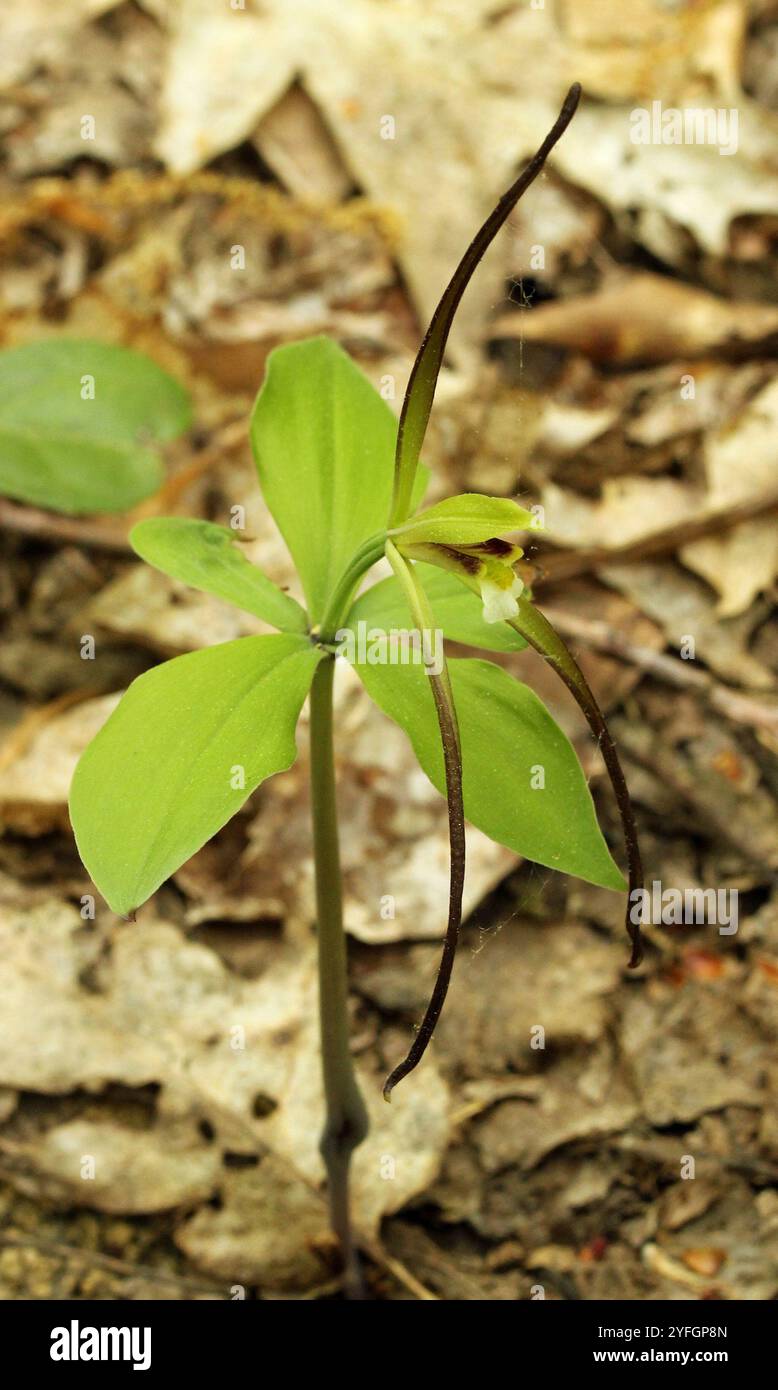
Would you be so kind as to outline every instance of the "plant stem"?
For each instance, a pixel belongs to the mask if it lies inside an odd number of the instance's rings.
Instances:
[[[334,768],[332,701],[334,659],[328,656],[321,660],[312,683],[310,705],[311,786],[318,934],[320,1033],[326,1114],[320,1147],[327,1171],[331,1224],[341,1246],[347,1295],[359,1297],[360,1283],[357,1256],[352,1235],[349,1199],[349,1173],[351,1153],[364,1140],[368,1127],[367,1112],[355,1078],[349,1044],[347,958],[342,909],[342,893]]]
[[[323,644],[332,641],[336,630],[345,617],[355,589],[363,575],[383,556],[387,533],[382,532],[368,539],[356,552],[334,589],[318,628],[319,639]]]

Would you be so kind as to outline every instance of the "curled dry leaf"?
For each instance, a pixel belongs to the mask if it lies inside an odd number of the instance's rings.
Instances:
[[[582,354],[595,361],[623,365],[630,363],[661,363],[749,345],[754,347],[778,335],[778,308],[759,303],[732,302],[665,276],[640,273],[619,278],[592,293],[536,306],[531,312],[521,311],[501,315],[488,330],[490,337],[520,338],[527,342],[554,344]]]
[[[760,169],[763,151],[759,146],[761,133],[770,138],[771,116],[757,109],[752,123],[754,151],[745,151],[741,134],[740,148],[730,156],[722,156],[715,145],[690,143],[664,144],[641,144],[631,141],[631,107],[584,106],[557,158],[557,167],[571,183],[584,187],[618,215],[639,210],[652,213],[662,224],[659,254],[663,259],[669,251],[673,260],[680,254],[673,244],[666,244],[666,228],[682,227],[703,250],[718,257],[727,254],[731,224],[736,218],[749,214],[771,215],[778,201],[778,175]],[[638,233],[651,248],[651,223],[638,227]],[[740,92],[736,93],[739,110],[746,104]],[[648,99],[639,104],[649,110],[653,89]],[[691,99],[688,106],[711,105]],[[539,118],[535,127],[541,130],[543,122]]]

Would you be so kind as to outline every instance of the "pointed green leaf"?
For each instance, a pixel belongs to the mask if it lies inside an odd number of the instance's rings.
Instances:
[[[284,538],[302,581],[311,620],[320,621],[329,595],[360,544],[385,528],[392,488],[394,449],[397,423],[389,407],[351,359],[333,341],[322,337],[277,348],[268,358],[266,378],[256,402],[251,421],[251,439],[263,494]]]
[[[476,544],[514,531],[530,529],[533,525],[533,515],[511,500],[478,494],[463,494],[448,498],[420,512],[389,533],[396,544],[407,545],[425,543],[435,543],[455,546]]]
[[[70,813],[79,853],[94,882],[116,913],[131,913],[234,815],[252,791],[267,777],[290,766],[296,756],[295,727],[321,653],[307,639],[289,634],[243,638],[173,659],[137,678],[79,761],[71,786]]]
[[[618,805],[623,827],[629,874],[629,890],[625,926],[632,943],[630,968],[635,968],[642,960],[642,943],[640,925],[634,921],[630,910],[644,881],[642,859],[636,822],[626,781],[617,750],[603,713],[578,664],[560,635],[541,611],[524,594],[517,597],[517,615],[510,620],[511,625],[553,668],[573,695],[586,718],[592,733],[598,742]]]
[[[476,659],[450,660],[449,666],[462,746],[464,804],[466,817],[493,839],[529,859],[610,889],[624,890],[626,886],[599,828],[591,795],[573,747],[533,691],[491,663]],[[407,732],[423,769],[440,791],[444,789],[444,771],[437,720],[426,676],[420,666],[357,666],[366,689],[381,709]]]
[[[434,566],[420,563],[417,567],[437,624],[447,639],[471,646],[497,652],[513,652],[523,650],[527,644],[519,634],[505,623],[486,623],[483,617],[483,604],[480,596],[470,590],[453,574]],[[396,579],[392,577],[381,581],[360,595],[351,609],[346,626],[357,632],[357,622],[365,622],[368,631],[375,627],[385,631],[408,628],[411,615],[405,596]]]
[[[183,387],[145,355],[121,347],[84,340],[61,339],[22,346],[0,353],[0,491],[12,498],[69,513],[123,512],[160,488],[164,474],[156,445],[178,435],[189,426],[191,414],[188,395]]]
[[[307,618],[304,610],[293,598],[284,593],[242,554],[235,532],[226,527],[191,518],[150,518],[137,524],[130,532],[130,542],[139,556],[164,573],[193,587],[223,599],[282,630],[301,633],[307,631]]]

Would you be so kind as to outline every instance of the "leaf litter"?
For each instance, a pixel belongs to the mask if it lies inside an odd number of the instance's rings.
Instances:
[[[144,513],[226,517],[244,504],[249,552],[282,585],[289,565],[254,491],[241,429],[270,347],[317,331],[333,334],[400,397],[421,321],[488,202],[538,140],[570,79],[584,83],[582,113],[469,295],[429,436],[437,487],[499,492],[545,504],[547,535],[531,552],[538,598],[574,624],[590,681],[612,709],[654,876],[667,886],[739,888],[742,914],[733,938],[705,926],[651,928],[648,962],[627,982],[614,897],[518,862],[473,832],[463,959],[433,1052],[396,1106],[379,1102],[381,1070],[403,1050],[433,973],[446,864],[444,810],[402,744],[342,673],[339,767],[352,967],[353,1040],[377,1128],[357,1157],[357,1214],[375,1296],[516,1300],[542,1282],[548,1298],[772,1298],[778,1290],[774,1044],[778,963],[775,857],[776,743],[766,724],[737,718],[736,695],[775,706],[777,666],[774,431],[776,130],[764,32],[737,4],[670,10],[656,3],[548,8],[355,3],[336,13],[316,2],[217,14],[201,3],[94,4],[52,18],[36,5],[3,20],[4,206],[0,317],[6,346],[69,332],[144,349],[192,390],[199,434],[168,452],[168,484]],[[321,1191],[305,759],[265,787],[236,822],[181,870],[134,924],[80,915],[88,884],[68,838],[65,792],[75,757],[131,678],[161,657],[259,628],[131,561],[124,522],[45,523],[9,506],[2,513],[1,985],[7,1026],[0,1047],[1,1286],[5,1296],[228,1297],[235,1281],[267,1297],[330,1296],[337,1283]],[[629,113],[660,93],[666,105],[738,107],[740,146],[729,158],[701,145],[633,145]],[[575,735],[606,827],[617,829],[595,752],[562,702],[555,710]],[[681,663],[712,674],[729,698],[717,703],[673,682]],[[78,128],[86,82],[100,135],[86,160]],[[501,659],[551,697],[530,655]],[[226,269],[236,242],[247,250],[243,276]],[[96,634],[98,660],[78,656],[82,634]],[[535,244],[545,247],[545,268],[527,268]],[[694,662],[679,655],[687,634],[697,641]],[[696,1159],[696,1181],[680,1176],[687,1155]]]

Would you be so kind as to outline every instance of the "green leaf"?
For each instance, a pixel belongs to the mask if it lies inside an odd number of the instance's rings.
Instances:
[[[483,617],[483,603],[479,596],[465,587],[456,576],[435,566],[420,563],[416,566],[437,624],[447,639],[471,646],[497,652],[513,652],[523,650],[527,644],[517,632],[504,623],[486,623]],[[410,612],[403,590],[393,576],[373,586],[358,597],[349,614],[346,626],[356,631],[356,624],[362,620],[368,627],[387,630],[408,628]]]
[[[85,340],[61,339],[18,347],[0,353],[0,492],[19,500],[68,513],[123,512],[157,490],[165,477],[156,444],[175,437],[189,426],[191,415],[189,399],[183,387],[146,356],[125,348]]]
[[[130,914],[235,814],[252,791],[267,777],[290,766],[295,759],[295,727],[321,653],[307,639],[289,634],[243,638],[173,659],[137,678],[79,761],[71,786],[70,813],[79,853],[96,886],[116,913]]]
[[[638,833],[628,788],[616,747],[604,716],[577,662],[559,634],[542,612],[524,595],[517,596],[517,615],[510,620],[511,625],[553,668],[576,699],[600,748],[618,805],[623,827],[629,874],[629,891],[624,925],[633,945],[629,966],[634,969],[642,960],[642,943],[640,925],[633,921],[630,909],[636,900],[636,894],[643,886],[644,878]]]
[[[140,557],[164,573],[193,587],[221,598],[284,631],[307,632],[307,618],[304,610],[293,598],[285,594],[241,553],[235,532],[226,527],[191,518],[150,518],[135,525],[130,532],[130,542]]]
[[[463,494],[448,498],[420,512],[389,533],[396,544],[404,546],[423,543],[436,543],[454,546],[477,544],[513,531],[533,528],[533,515],[511,500],[476,494]]]
[[[624,891],[626,886],[600,831],[588,785],[571,743],[533,692],[494,664],[476,659],[450,660],[449,666],[462,746],[464,805],[467,818],[488,835],[526,858],[605,887]],[[408,733],[419,762],[438,790],[444,790],[443,761],[436,716],[426,677],[421,666],[357,666],[366,689],[382,710]],[[533,788],[537,768],[542,768],[545,786]]]
[[[392,488],[394,451],[397,423],[389,407],[351,359],[331,340],[321,337],[277,348],[268,357],[267,373],[251,418],[251,440],[263,493],[300,574],[312,622],[320,621],[330,593],[360,544],[385,528]]]

